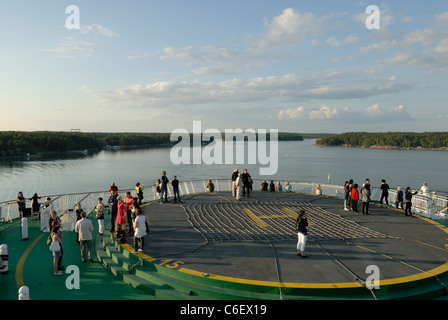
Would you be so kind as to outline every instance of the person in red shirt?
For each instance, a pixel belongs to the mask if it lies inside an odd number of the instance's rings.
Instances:
[[[118,192],[118,188],[115,184],[115,182],[112,182],[112,184],[109,189],[109,191],[112,195],[112,191]]]
[[[133,221],[135,217],[133,217],[133,208],[134,210],[133,203],[133,197],[130,192],[126,192],[125,207],[126,205],[126,213],[127,221],[129,226],[129,230],[128,233],[132,234],[134,233],[133,226]]]
[[[121,196],[118,196],[117,198],[118,202],[117,206],[118,208],[116,222],[117,226],[117,230],[119,231],[123,230],[124,232],[124,227],[126,220],[126,205]]]
[[[352,211],[357,212],[359,212],[357,207],[359,199],[359,193],[357,189],[358,188],[358,184],[354,184],[353,188],[351,191],[351,197]]]

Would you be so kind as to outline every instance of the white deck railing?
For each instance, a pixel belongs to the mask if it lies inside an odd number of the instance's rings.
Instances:
[[[69,231],[74,229],[76,204],[81,202],[81,206],[85,212],[91,213],[97,205],[98,198],[102,196],[104,205],[108,206],[108,200],[110,195],[108,191],[100,191],[98,192],[90,192],[50,196],[51,202],[45,207],[42,202],[39,215],[35,214],[31,219],[40,223],[41,231],[45,232],[49,231],[48,221],[51,210],[55,210],[62,221],[64,231]],[[417,214],[434,219],[446,219],[448,216],[448,201],[446,197],[436,196],[429,194],[425,195],[419,193],[412,198],[412,211]],[[344,187],[339,185],[335,185],[323,183],[305,182],[289,182],[292,188],[291,192],[310,194],[315,194],[317,185],[321,185],[322,195],[340,198],[344,198]],[[15,219],[20,219],[17,202],[14,200],[0,203],[0,223],[12,222]],[[179,192],[181,196],[190,194],[208,192],[206,187],[208,180],[179,182]],[[144,202],[159,200],[159,195],[156,191],[156,186],[150,186],[144,188]],[[232,185],[231,180],[211,180],[214,184],[216,192],[223,191],[231,191]],[[382,191],[378,188],[371,188],[371,197],[372,201],[379,201]],[[397,191],[391,189],[389,192],[389,204],[394,206]],[[253,190],[259,192],[262,180],[255,179],[253,183]],[[135,190],[121,190],[118,194],[125,196],[126,191],[130,191],[133,196],[136,196]],[[173,197],[172,187],[168,186],[168,196]],[[27,207],[31,207],[31,203],[27,199]],[[281,182],[284,190],[286,182]],[[48,197],[42,197],[43,200]]]

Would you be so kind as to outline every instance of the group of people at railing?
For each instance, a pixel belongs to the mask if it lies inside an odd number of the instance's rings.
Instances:
[[[360,187],[351,179],[344,184],[344,209],[358,212],[359,202],[361,205],[363,214],[369,214],[369,205],[373,192],[381,192],[378,197],[381,204],[389,205],[389,192],[393,193],[391,199],[397,209],[403,210],[406,215],[412,215],[415,210],[426,213],[447,213],[448,203],[448,193],[445,198],[429,190],[426,181],[419,190],[413,190],[409,187],[402,191],[400,187],[393,189],[383,180],[379,188],[371,188],[369,179]],[[181,190],[179,181],[175,176],[171,183],[172,188],[168,188],[169,180],[164,170],[161,177],[153,185],[154,195],[147,198],[158,200],[162,203],[169,202],[168,197],[173,196],[174,202],[181,201],[181,195],[199,190]],[[48,218],[52,201],[49,197],[44,203],[38,203],[41,198],[36,192],[31,198],[25,198],[22,192],[19,192],[16,201],[18,206],[19,218],[33,214],[40,215],[44,208]],[[246,168],[241,174],[236,168],[231,177],[231,192],[237,201],[244,197],[249,197],[255,183]],[[136,183],[134,196],[129,190],[125,195],[117,195],[115,201],[120,203],[119,218],[120,223],[126,216],[129,225],[131,219],[127,213],[131,207],[138,207],[133,203],[137,200],[139,206],[144,198],[144,184]],[[292,184],[299,189],[294,191],[310,193],[309,184],[293,183],[285,182],[283,186],[279,180],[276,185],[272,179],[269,184],[266,180],[261,180],[260,190],[267,192],[292,192]],[[327,189],[338,187],[333,185],[323,185],[322,189],[320,185],[313,184],[317,195],[326,195],[341,196],[340,191],[335,194],[329,194]],[[217,188],[211,179],[202,191],[214,192]],[[109,189],[110,193],[119,191],[117,187],[113,182]],[[215,180],[218,184],[218,190],[224,189],[219,181]],[[31,200],[31,206],[27,208],[26,202]],[[70,203],[66,209],[66,211],[70,211]],[[88,207],[93,210],[95,204]],[[100,233],[105,229],[101,226]],[[124,202],[124,209],[120,204]],[[194,182],[185,182],[189,185]],[[109,199],[108,205],[113,201]],[[134,228],[130,227],[131,233]],[[114,216],[114,221],[118,218]]]
[[[419,193],[421,196],[418,200],[423,203],[418,203],[418,208],[426,213],[433,214],[439,211],[445,211],[448,206],[448,194],[446,195],[447,199],[446,200],[437,195],[435,191],[429,193],[428,185],[425,181],[420,189],[411,190],[411,187],[407,187],[404,192],[399,186],[394,192],[394,200],[395,208],[403,210],[406,216],[413,216],[412,207],[415,200],[413,202],[413,197]],[[369,203],[372,202],[371,195],[370,179],[366,179],[359,192],[358,189],[359,185],[351,179],[345,182],[344,187],[345,194],[344,199],[344,210],[349,211],[358,212],[358,202],[361,201],[363,214],[369,214]],[[381,192],[379,201],[380,205],[383,205],[383,200],[387,207],[389,204],[389,191],[393,189],[387,184],[386,179],[382,179],[381,184],[379,188]],[[437,202],[439,199],[445,208],[438,208]]]
[[[253,189],[254,182],[252,178],[247,169],[244,169],[242,174],[237,167],[233,172],[231,178],[232,184],[231,188],[232,196],[236,198],[237,201],[241,201],[241,197],[250,197],[250,193]],[[274,180],[270,180],[270,184],[268,184],[266,180],[263,180],[260,186],[260,191],[265,192],[292,192],[292,186],[286,181],[285,186],[284,188],[279,180],[275,185]],[[210,192],[210,185],[213,185],[210,179],[207,188]],[[211,187],[214,189],[214,186]]]
[[[19,217],[21,218],[25,217],[30,216],[33,214],[39,215],[41,207],[41,206],[45,208],[46,207],[51,203],[51,198],[47,197],[46,201],[43,204],[39,203],[39,199],[41,199],[41,197],[39,197],[37,193],[33,193],[35,194],[30,198],[25,198],[22,191],[19,191],[16,200],[18,205]],[[26,204],[26,200],[28,200],[32,201],[31,203],[31,207],[27,208]]]

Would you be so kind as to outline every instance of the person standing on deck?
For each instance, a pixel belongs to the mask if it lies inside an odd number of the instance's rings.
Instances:
[[[427,213],[429,213],[429,209],[430,205],[429,206],[430,200],[430,195],[428,185],[425,181],[420,189],[420,192],[426,200],[425,211]]]
[[[110,204],[110,208],[109,213],[111,216],[111,231],[112,233],[115,232],[115,225],[118,207],[117,206],[118,202],[117,197],[117,192],[113,190],[111,191],[111,195],[109,198],[108,203]]]
[[[400,206],[403,211],[404,209],[403,202],[404,198],[404,195],[402,189],[401,191],[401,187],[398,187],[397,190],[397,194],[395,202],[396,206],[396,209],[399,209]]]
[[[109,189],[110,194],[112,194],[112,191],[114,191],[118,193],[118,188],[115,184],[115,182],[112,182],[112,183]]]
[[[348,201],[348,207],[351,211],[352,205],[352,199],[351,194],[352,196],[351,192],[353,188],[354,183],[352,178],[351,180],[350,178],[348,188],[349,192]]]
[[[156,193],[157,193],[159,200],[160,198],[160,203],[163,203],[161,195],[162,195],[161,184],[161,180],[159,179],[158,178],[155,185],[156,187]]]
[[[81,256],[82,262],[86,262],[86,246],[88,250],[88,257],[90,262],[94,262],[93,257],[92,233],[94,229],[91,220],[86,218],[87,216],[85,212],[82,212],[82,219],[77,222],[75,226],[75,230],[79,235],[79,239],[81,243],[80,248],[81,246]]]
[[[296,230],[298,235],[298,239],[297,246],[298,256],[301,256],[302,258],[306,258],[309,257],[305,255],[305,248],[307,240],[307,232],[308,222],[306,214],[304,210],[300,210],[296,222]]]
[[[362,188],[361,191],[362,199],[362,213],[366,215],[370,214],[369,213],[369,206],[371,193],[370,189],[370,185],[369,183],[365,183]]]
[[[242,194],[243,184],[242,174],[240,173],[239,173],[235,181],[236,189],[236,199],[237,201],[241,201]]]
[[[126,216],[126,205],[121,196],[118,196],[117,199],[117,216],[116,220],[117,226],[117,231],[123,230],[123,232],[125,228]]]
[[[269,191],[271,192],[275,192],[275,185],[273,181],[274,180],[271,180],[269,186]]]
[[[25,213],[26,205],[26,201],[25,196],[24,198],[22,191],[18,192],[17,201],[18,205],[18,209],[20,217],[21,220],[24,217]]]
[[[178,199],[179,203],[181,203],[182,202],[180,197],[179,190],[179,179],[178,181],[177,176],[174,176],[174,178],[172,182],[173,191],[174,197],[174,202],[176,203]]]
[[[237,186],[236,186],[235,182],[237,178],[239,173],[238,169],[234,169],[234,170],[231,177],[232,181],[232,196],[235,197],[236,189]]]
[[[33,213],[39,213],[40,208],[40,204],[38,200],[39,199],[41,199],[41,196],[40,198],[36,192],[31,199],[28,200],[32,200],[32,209]]]
[[[261,185],[261,191],[268,191],[268,184],[265,179],[264,181],[263,179],[263,181]]]
[[[75,223],[82,219],[82,213],[84,212],[82,208],[81,207],[81,203],[77,203],[76,208],[77,206],[76,212],[75,210],[76,216],[76,221]],[[79,245],[80,244],[79,237],[78,233],[77,233],[76,237],[76,241]]]
[[[104,206],[102,202],[103,200],[100,196],[98,199],[98,203],[95,209],[96,213],[96,217],[98,224],[99,230],[98,228],[98,233],[99,235],[103,235],[104,229]]]
[[[354,184],[352,189],[351,192],[351,199],[352,211],[357,213],[359,212],[358,209],[359,193],[357,189],[358,188],[358,184]]]
[[[250,188],[251,184],[250,181],[251,177],[247,170],[248,169],[244,169],[242,176],[243,188],[243,198],[244,196],[249,197],[250,195]]]
[[[165,202],[169,202],[167,198],[168,188],[168,184],[169,180],[166,175],[166,171],[162,171],[161,184],[161,194],[160,199],[162,203],[163,199],[164,198],[165,198]]]
[[[147,221],[146,216],[142,214],[141,209],[137,209],[135,213],[136,214],[136,218],[134,222],[134,249],[133,253],[143,252],[144,242],[144,237],[147,233],[147,227],[146,229]],[[140,243],[140,247],[139,249],[139,245]]]
[[[407,187],[405,191],[405,216],[413,216],[412,212],[411,211],[412,203],[412,199],[413,195],[415,195],[420,191],[416,190],[413,194],[410,187]]]
[[[214,191],[214,185],[211,179],[207,181],[209,182],[208,183],[206,187],[208,191],[208,192],[213,193]]]
[[[129,226],[129,230],[128,233],[131,234],[133,233],[133,211],[132,213],[133,207],[133,198],[130,192],[126,192],[125,207],[126,205],[126,216],[127,222]]]
[[[348,207],[347,207],[349,200],[350,191],[349,190],[349,183],[347,180],[344,185],[344,190],[345,194],[344,199],[344,209],[345,211],[349,211]]]
[[[55,221],[52,226],[51,236],[52,242],[50,248],[52,251],[53,257],[53,261],[54,275],[58,276],[63,274],[60,269],[60,264],[59,260],[62,256],[62,239],[59,235],[59,224]],[[53,242],[58,244],[54,250],[53,249]]]
[[[387,206],[388,204],[388,197],[389,193],[388,191],[390,188],[388,184],[387,184],[385,179],[382,179],[382,183],[380,189],[381,187],[382,192],[380,200],[380,204],[382,205],[383,204],[383,200],[384,198]]]
[[[139,204],[142,204],[143,198],[144,198],[143,193],[144,185],[139,182],[137,182],[135,188],[135,190],[139,200]]]
[[[64,266],[62,264],[63,254],[64,256],[62,244],[63,232],[62,234],[60,219],[57,217],[56,212],[53,211],[53,217],[55,217],[52,221],[50,225],[51,225],[50,230],[50,235],[56,234],[59,239],[61,240],[60,245],[60,249],[58,253],[55,255],[58,257],[57,264],[57,270],[60,271],[64,270]]]

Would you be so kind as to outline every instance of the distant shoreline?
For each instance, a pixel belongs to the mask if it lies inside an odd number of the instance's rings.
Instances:
[[[333,146],[352,147],[376,149],[401,150],[417,150],[440,151],[448,151],[448,132],[425,132],[421,133],[405,132],[382,132],[378,133],[362,132],[349,132],[329,137],[325,137],[315,142],[317,146]]]
[[[370,146],[360,146],[347,144],[339,145],[331,145],[317,144],[316,142],[315,146],[324,147],[333,147],[354,148],[375,149],[397,150],[412,150],[433,151],[448,151],[448,147],[433,148],[413,147],[402,147],[389,145],[387,146],[374,145]]]

